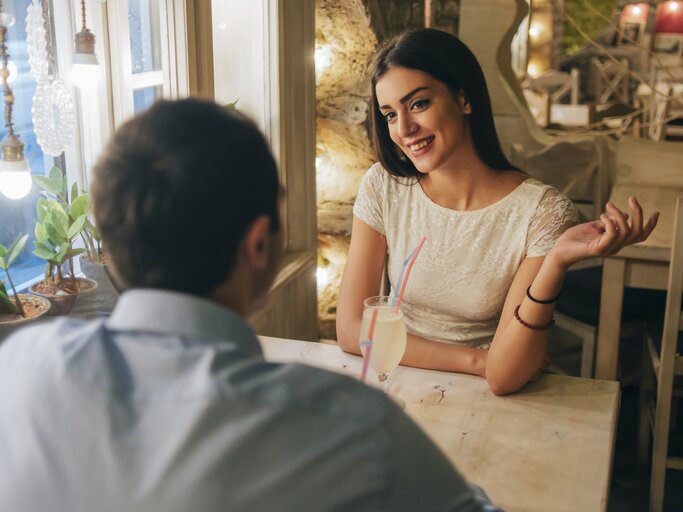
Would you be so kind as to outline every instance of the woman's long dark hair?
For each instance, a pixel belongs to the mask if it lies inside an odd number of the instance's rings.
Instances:
[[[475,56],[463,42],[449,33],[434,29],[418,29],[406,32],[392,39],[383,45],[375,58],[372,69],[372,110],[371,123],[375,149],[383,166],[393,175],[405,177],[421,177],[420,173],[408,158],[403,157],[390,137],[388,126],[379,109],[375,88],[379,78],[392,67],[401,67],[422,71],[445,84],[454,96],[458,93],[463,93],[471,105],[472,113],[468,116],[474,147],[480,159],[491,168],[499,170],[514,169],[502,151],[495,127],[490,99],[483,72]]]

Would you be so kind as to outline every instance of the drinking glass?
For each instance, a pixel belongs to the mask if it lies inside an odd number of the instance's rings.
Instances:
[[[398,309],[395,313],[392,307],[392,298],[385,296],[368,297],[364,302],[364,308],[360,332],[360,341],[367,340],[372,315],[374,310],[378,311],[370,355],[369,365],[377,374],[380,382],[384,383],[387,379],[390,372],[398,366],[405,352],[407,340],[407,334],[402,311]],[[360,345],[364,358],[367,350],[365,346]]]

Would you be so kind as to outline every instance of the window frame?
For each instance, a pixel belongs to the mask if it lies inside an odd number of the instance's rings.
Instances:
[[[100,82],[92,89],[78,90],[80,131],[79,143],[83,186],[87,187],[94,164],[117,127],[133,116],[133,94],[136,89],[149,85],[157,85],[160,75],[163,82],[163,97],[174,98],[187,96],[189,91],[186,18],[186,0],[159,0],[162,67],[161,72],[145,73],[134,77],[131,70],[130,43],[127,0],[101,3],[88,0],[86,5],[88,26],[96,36],[96,53],[101,69]],[[80,27],[80,0],[71,0],[71,24],[74,34]],[[68,62],[69,68],[72,60],[69,54]]]
[[[252,325],[259,334],[317,340],[317,290],[315,281],[317,238],[317,217],[315,179],[315,77],[314,72],[315,0],[212,0],[211,20],[204,20],[204,27],[209,22],[212,30],[213,68],[213,88],[216,101],[225,104],[240,99],[236,107],[253,119],[266,136],[280,169],[280,178],[287,191],[283,211],[283,223],[285,231],[285,254],[281,268],[271,289],[268,305],[250,318]]]
[[[307,32],[314,28],[314,2],[310,0],[264,0],[245,2],[238,0],[212,0],[213,64],[213,85],[216,102],[225,104],[238,100],[237,108],[251,118],[264,133],[279,166],[281,179],[287,191],[284,212],[287,252],[312,251],[316,246],[315,169],[315,88],[313,50],[314,41]]]

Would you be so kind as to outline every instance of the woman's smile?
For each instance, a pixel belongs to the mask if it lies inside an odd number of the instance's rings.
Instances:
[[[435,136],[431,136],[418,140],[418,141],[406,144],[411,153],[415,156],[418,156],[427,152],[434,146],[432,144],[435,139]]]

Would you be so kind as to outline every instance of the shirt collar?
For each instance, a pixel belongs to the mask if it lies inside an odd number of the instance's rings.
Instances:
[[[222,340],[235,342],[242,351],[250,355],[263,355],[257,338],[244,319],[220,304],[201,297],[172,291],[151,289],[133,289],[123,293],[119,298],[115,308],[107,322],[108,327],[115,330],[129,330],[141,332],[151,332],[193,338],[198,341],[207,340]]]

